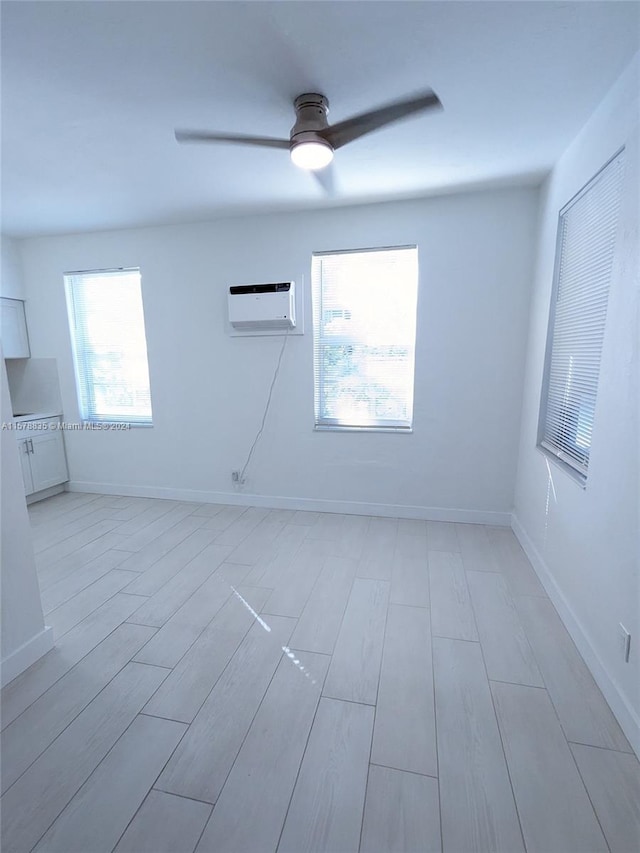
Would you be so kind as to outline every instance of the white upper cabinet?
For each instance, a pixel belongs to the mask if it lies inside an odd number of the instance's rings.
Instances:
[[[2,350],[5,358],[30,358],[30,352],[24,305],[24,301],[3,297],[0,302]]]

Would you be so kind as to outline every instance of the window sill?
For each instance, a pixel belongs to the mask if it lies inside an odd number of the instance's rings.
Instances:
[[[334,425],[320,425],[316,424],[313,431],[324,432],[343,432],[362,433],[364,432],[373,433],[412,434],[413,428],[395,427],[381,427]]]
[[[535,447],[543,456],[566,474],[579,486],[584,490],[587,483],[587,475],[578,471],[560,457],[553,451],[543,445],[539,444]]]

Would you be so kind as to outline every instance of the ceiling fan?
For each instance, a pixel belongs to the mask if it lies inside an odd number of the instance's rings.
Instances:
[[[429,109],[442,107],[440,100],[431,89],[416,96],[394,102],[373,110],[362,113],[333,125],[328,124],[327,117],[329,102],[322,94],[310,93],[300,95],[294,101],[296,120],[288,139],[176,129],[175,136],[179,143],[233,143],[272,148],[289,149],[292,162],[301,168],[314,171],[322,169],[332,161],[335,150],[371,132],[416,113]]]

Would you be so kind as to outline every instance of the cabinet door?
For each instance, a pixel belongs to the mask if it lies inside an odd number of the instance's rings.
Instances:
[[[34,491],[30,460],[31,459],[30,450],[28,439],[20,439],[18,442],[18,446],[22,472],[25,489],[25,495],[31,495]]]
[[[5,358],[30,358],[30,351],[26,323],[24,304],[21,300],[2,298],[0,302],[2,349]]]
[[[33,491],[39,491],[64,482],[68,480],[68,476],[62,431],[56,429],[34,434],[32,438],[28,439],[33,451],[30,456],[31,470],[33,481]]]

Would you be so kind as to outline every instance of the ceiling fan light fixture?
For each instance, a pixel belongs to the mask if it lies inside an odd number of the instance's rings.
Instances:
[[[430,89],[418,95],[390,103],[375,109],[364,112],[332,125],[328,124],[327,117],[329,103],[326,97],[318,93],[307,93],[299,95],[294,101],[296,120],[287,139],[252,135],[176,129],[175,135],[178,142],[230,143],[276,149],[288,149],[293,163],[301,169],[318,172],[328,166],[333,159],[334,151],[388,125],[428,109],[441,109],[442,105],[436,94]],[[317,174],[317,180],[327,192],[332,193],[331,169],[322,175]]]
[[[334,154],[333,147],[327,142],[317,139],[301,141],[293,145],[290,152],[292,162],[297,166],[306,170],[318,170],[327,166],[333,159]]]

